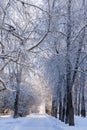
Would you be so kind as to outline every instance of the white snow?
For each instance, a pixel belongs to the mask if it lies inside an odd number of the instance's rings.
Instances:
[[[53,117],[49,116],[46,114],[32,114],[26,117],[19,118],[13,119],[13,118],[8,116],[0,117],[0,130],[87,130],[87,118],[75,117],[75,119],[76,125],[74,127],[70,127],[67,125],[63,123],[57,119]]]

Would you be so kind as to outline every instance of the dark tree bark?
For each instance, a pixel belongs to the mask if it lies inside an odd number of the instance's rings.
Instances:
[[[17,118],[19,116],[18,111],[19,98],[19,92],[16,92],[16,96],[14,104],[14,118]]]
[[[72,100],[72,91],[69,90],[68,94],[67,95],[67,101],[66,112],[66,116],[65,123],[69,123],[70,126],[73,126],[74,124],[74,110]]]
[[[53,99],[52,102],[52,104],[51,115],[57,118],[57,111],[58,109],[57,100]]]
[[[69,124],[70,126],[74,125],[74,110],[72,100],[72,92],[70,92],[69,95]]]
[[[84,91],[85,83],[85,76],[82,72],[81,74],[80,81],[81,88],[82,92],[81,90],[82,95],[81,100],[81,115],[82,117],[86,117],[85,102],[84,93],[85,89]]]
[[[78,115],[78,89],[77,89],[79,86],[79,82],[78,75],[75,81],[74,91],[75,93],[74,106],[74,111],[75,115]]]
[[[19,115],[18,111],[19,105],[19,100],[20,88],[21,78],[22,70],[21,66],[16,65],[18,66],[16,66],[17,72],[15,75],[16,75],[16,80],[17,84],[16,88],[17,86],[16,91],[16,93],[14,105],[14,116],[12,117],[17,118]]]
[[[66,107],[65,109],[66,103],[66,93],[63,99],[63,103],[62,110],[62,114],[61,121],[63,121],[64,123],[65,119],[65,113]]]
[[[81,87],[79,86],[80,87],[78,97],[78,108],[77,113],[79,117],[80,115],[80,108],[81,100],[80,102],[81,97],[80,99],[81,95],[80,97],[81,93]]]
[[[67,15],[68,13],[67,24],[67,40],[66,38],[67,47],[66,62],[66,80],[67,84],[66,82],[67,97],[67,102],[66,106],[67,104],[66,109],[66,118],[65,123],[69,123],[70,126],[73,126],[74,124],[74,112],[72,100],[72,89],[71,74],[71,67],[70,56],[70,52],[71,38],[71,4],[72,0],[68,0],[68,8]]]
[[[84,93],[85,89],[84,91],[85,83],[85,76],[82,72],[81,74],[81,84],[82,94],[81,107],[81,115],[82,117],[86,117],[85,103]],[[85,5],[86,1],[84,0],[83,0],[83,4],[84,12],[84,24],[86,24],[86,9]],[[85,37],[85,27],[83,31],[83,38],[84,36],[83,40]],[[83,65],[83,69],[84,71],[84,67]],[[83,64],[84,66],[84,63]]]
[[[62,100],[61,93],[60,91],[59,98],[60,98],[59,101],[59,120],[62,120]]]

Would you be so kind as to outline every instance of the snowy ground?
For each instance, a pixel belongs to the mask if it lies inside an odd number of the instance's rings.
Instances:
[[[76,117],[75,119],[76,125],[75,127],[70,127],[67,125],[63,123],[57,119],[54,118],[45,114],[30,114],[32,115],[22,118],[13,119],[12,117],[1,117],[0,120],[0,130],[87,130],[87,118],[80,118]]]

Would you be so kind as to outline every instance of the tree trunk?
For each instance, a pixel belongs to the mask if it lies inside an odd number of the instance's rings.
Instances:
[[[78,115],[78,92],[77,87],[79,87],[79,83],[78,78],[76,78],[75,83],[75,89],[74,87],[75,94],[74,105],[74,109],[75,115]]]
[[[72,100],[72,92],[70,92],[69,95],[69,102],[68,100],[69,104],[69,124],[70,126],[74,125],[74,110]]]
[[[85,105],[84,94],[82,97],[81,110],[81,115],[82,117],[86,117]]]
[[[79,86],[80,87],[78,97],[78,108],[77,113],[79,117],[80,115],[80,106],[81,100],[80,102],[81,97],[80,99],[81,91],[81,87]]]
[[[61,122],[62,120],[64,123],[65,119],[65,112],[66,100],[66,94],[63,99],[63,103],[62,112]]]
[[[69,123],[70,126],[73,126],[74,124],[74,110],[72,100],[72,92],[69,91],[67,95],[67,100],[66,113],[65,123]]]
[[[85,76],[82,72],[81,75],[81,85],[82,91],[82,95],[81,108],[81,115],[82,117],[86,117],[85,104],[84,93],[85,89],[84,91],[85,83]],[[84,12],[84,23],[85,25],[87,21],[86,20],[86,5],[85,7],[86,2],[87,1],[83,0],[83,4]],[[83,31],[83,35],[85,38],[85,27]],[[83,71],[84,69],[84,62],[83,64]]]
[[[57,112],[58,108],[57,101],[58,100],[54,99],[53,98],[52,103],[51,115],[57,118]]]
[[[14,105],[14,118],[16,118],[20,115],[18,113],[19,101],[20,87],[21,80],[22,68],[22,67],[17,65],[16,67],[17,71],[18,72],[14,75],[16,75],[16,80],[17,84],[16,88],[17,86],[16,91],[16,95]]]
[[[62,118],[62,102],[61,91],[60,94],[59,99],[60,97],[59,102],[59,120],[63,119]]]
[[[19,92],[16,92],[16,96],[14,104],[14,118],[16,118],[20,115],[18,115],[18,110],[19,98]]]
[[[85,76],[82,72],[81,75],[80,81],[82,93],[81,102],[81,115],[82,117],[86,117],[85,104],[84,93],[85,89],[84,91],[85,83]]]

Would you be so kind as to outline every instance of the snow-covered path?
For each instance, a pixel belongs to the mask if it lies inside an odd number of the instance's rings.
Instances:
[[[19,118],[15,119],[11,118],[8,118],[8,120],[5,118],[1,120],[0,121],[1,122],[0,125],[0,130],[64,130],[62,129],[55,124],[57,123],[53,120],[54,119],[49,116],[45,114],[33,114],[25,118]]]
[[[55,118],[51,116],[44,114],[32,114],[26,117],[18,118],[14,119],[11,117],[1,117],[0,120],[0,130],[87,130],[87,116],[86,118],[78,117],[75,116],[75,126],[71,126],[71,127],[62,122]]]

